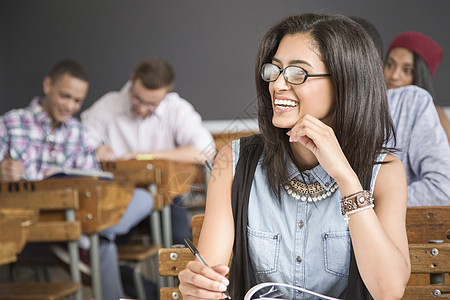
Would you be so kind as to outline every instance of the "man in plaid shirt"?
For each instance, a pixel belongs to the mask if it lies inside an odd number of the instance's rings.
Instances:
[[[81,123],[72,116],[79,111],[86,96],[89,86],[86,74],[82,66],[77,62],[70,60],[62,60],[53,67],[49,75],[44,78],[43,83],[44,97],[35,97],[27,108],[12,110],[0,117],[0,181],[39,180],[44,178],[57,168],[73,168],[98,171],[100,167],[94,151],[87,143],[87,137]],[[118,299],[124,296],[118,265],[117,249],[114,240],[116,234],[125,234],[151,212],[154,200],[150,197],[142,197],[143,191],[136,190],[119,224],[104,230],[100,235],[100,264],[102,276],[102,293],[104,299]]]
[[[43,87],[46,97],[35,97],[27,108],[12,110],[0,117],[0,180],[5,181],[17,181],[21,179],[30,180],[40,180],[53,169],[58,168],[99,169],[99,165],[93,151],[87,146],[85,133],[80,122],[72,117],[81,107],[88,90],[88,83],[85,75],[66,73],[53,80],[51,76],[44,77]],[[75,62],[65,61],[56,67],[63,68],[65,64],[71,64]]]

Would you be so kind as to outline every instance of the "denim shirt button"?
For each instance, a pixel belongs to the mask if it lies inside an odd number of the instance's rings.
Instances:
[[[301,220],[298,224],[298,225],[300,229],[304,227],[304,222],[302,221]]]
[[[302,261],[302,259],[299,255],[296,259],[298,263],[301,263]]]

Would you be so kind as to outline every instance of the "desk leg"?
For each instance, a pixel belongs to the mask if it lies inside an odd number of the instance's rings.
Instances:
[[[154,210],[151,213],[150,218],[151,228],[151,232],[153,240],[154,245],[163,245],[161,222],[160,211]]]
[[[163,234],[164,244],[163,244],[165,248],[169,248],[171,247],[173,243],[172,236],[172,231],[171,210],[171,206],[169,205],[164,205],[162,209],[162,224]]]
[[[172,235],[172,231],[171,210],[171,205],[164,205],[162,211],[162,225],[163,229],[164,247],[168,248],[172,247],[173,242]],[[167,285],[169,287],[174,287],[174,282],[173,277],[166,277]]]
[[[143,283],[141,276],[141,268],[142,262],[137,262],[134,268],[133,269],[133,275],[136,291],[137,291],[138,299],[143,300],[147,300],[147,299]]]
[[[75,282],[81,283],[81,278],[80,271],[78,265],[79,259],[78,246],[77,242],[69,242],[68,245],[69,254],[70,258],[70,271],[72,279]],[[80,288],[75,294],[75,299],[78,300],[82,300],[82,291]]]
[[[172,247],[173,241],[172,232],[171,209],[171,205],[164,205],[162,211],[162,225],[163,229],[164,247],[168,248]],[[172,277],[168,277],[166,278],[167,282],[167,286],[172,287],[174,286],[174,281]]]
[[[100,272],[99,249],[99,238],[98,234],[92,234],[88,237],[90,237],[91,245],[90,252],[91,268],[92,288],[93,294],[93,298],[97,300],[102,300],[101,276]]]
[[[81,278],[80,271],[78,265],[79,260],[78,243],[75,241],[70,241],[72,242],[68,242],[68,248],[70,259],[69,258],[70,264],[70,271],[72,279],[75,282],[81,283]],[[66,217],[66,221],[75,221],[75,214],[74,210],[69,210],[65,213]],[[75,299],[78,300],[82,300],[82,288],[75,293]]]
[[[161,222],[160,211],[154,210],[151,213],[150,217],[151,229],[151,233],[153,240],[154,245],[163,245],[162,233]],[[165,277],[160,276],[157,271],[156,277],[157,275],[158,281],[158,295],[159,293],[159,288],[166,286]]]

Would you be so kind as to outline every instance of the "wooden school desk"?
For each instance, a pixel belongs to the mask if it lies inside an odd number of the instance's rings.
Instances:
[[[156,245],[162,245],[169,248],[172,244],[172,230],[170,205],[173,203],[173,199],[177,196],[187,193],[193,183],[203,182],[203,166],[198,164],[188,163],[169,160],[158,159],[156,160],[138,160],[110,161],[101,163],[103,170],[114,173],[115,180],[141,187],[147,188],[154,198],[154,207],[151,216],[152,237]]]
[[[0,211],[0,265],[7,264],[17,261],[16,255],[21,252],[26,242],[30,230],[30,225],[37,220],[38,215],[38,211],[33,209],[9,208],[1,208]]]
[[[117,224],[125,211],[133,193],[134,186],[109,180],[103,180],[96,177],[62,177],[60,178],[47,179],[39,181],[22,181],[14,183],[0,183],[0,199],[2,193],[6,192],[37,191],[43,191],[55,189],[72,188],[78,190],[79,200],[79,209],[76,210],[76,219],[81,221],[82,232],[90,237],[91,244],[90,253],[91,265],[92,287],[94,299],[102,300],[101,289],[101,278],[99,260],[99,238],[98,233],[107,228]],[[40,213],[40,219],[51,220],[63,220],[65,215],[61,212],[57,212],[49,211]]]

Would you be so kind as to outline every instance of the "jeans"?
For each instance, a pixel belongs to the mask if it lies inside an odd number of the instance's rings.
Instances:
[[[192,234],[188,218],[187,211],[182,202],[182,198],[183,197],[179,196],[173,199],[173,203],[171,207],[172,229],[173,239],[173,244],[185,244],[184,239],[187,238],[191,238]]]
[[[121,218],[119,224],[115,225],[104,230],[100,234],[100,244],[99,248],[100,258],[100,265],[102,289],[103,300],[115,300],[124,297],[118,262],[118,250],[114,241],[117,234],[127,234],[132,228],[145,218],[148,217],[153,207],[153,197],[144,189],[136,188],[124,214]]]

